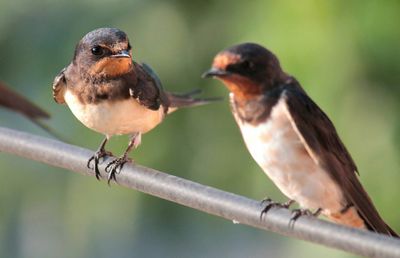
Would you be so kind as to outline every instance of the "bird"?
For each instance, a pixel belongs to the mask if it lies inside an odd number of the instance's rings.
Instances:
[[[0,106],[19,113],[24,116],[43,129],[49,132],[49,128],[41,122],[41,119],[49,119],[50,115],[45,111],[29,100],[25,97],[13,90],[3,82],[0,81]]]
[[[309,97],[296,78],[283,71],[277,57],[270,51],[257,43],[242,43],[220,51],[213,60],[212,67],[202,76],[220,79],[229,91],[231,110],[240,130],[246,146],[252,157],[283,194],[289,198],[288,202],[281,204],[273,202],[265,207],[264,213],[274,206],[289,208],[292,203],[297,202],[301,208],[296,210],[293,219],[305,214],[317,216],[321,213],[334,222],[352,227],[365,229],[395,237],[398,237],[397,233],[384,222],[358,178],[358,170],[356,165],[339,136],[332,122],[316,103]]]
[[[72,61],[67,67],[63,68],[55,78],[52,87],[54,100],[60,104],[66,104],[76,118],[88,128],[106,136],[96,152],[88,161],[87,165],[89,169],[94,169],[96,178],[100,179],[101,175],[98,166],[100,159],[112,154],[105,150],[106,143],[113,135],[130,135],[129,145],[121,156],[108,163],[105,169],[108,174],[108,184],[113,178],[116,182],[115,174],[120,171],[125,163],[129,161],[128,155],[131,150],[137,148],[141,141],[141,136],[154,128],[163,121],[166,115],[182,107],[189,107],[203,105],[217,100],[217,98],[196,98],[192,96],[200,92],[196,90],[185,94],[176,94],[165,91],[162,87],[161,81],[150,66],[144,63],[138,63],[132,60],[132,48],[126,33],[116,28],[100,28],[89,32],[82,38],[76,46]]]

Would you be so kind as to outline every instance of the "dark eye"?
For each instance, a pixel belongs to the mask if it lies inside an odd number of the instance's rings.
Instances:
[[[255,66],[253,62],[246,60],[243,61],[231,64],[226,67],[226,70],[237,73],[245,74],[253,72]]]
[[[131,46],[129,42],[128,45],[128,50],[131,50]]]
[[[94,46],[91,50],[92,54],[98,56],[100,56],[104,54],[104,51],[102,47],[98,46]]]
[[[254,66],[252,62],[245,60],[247,61],[243,61],[240,65],[241,69],[247,70],[251,70],[253,67]]]

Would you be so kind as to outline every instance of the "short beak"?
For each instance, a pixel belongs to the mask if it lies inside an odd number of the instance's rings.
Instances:
[[[221,70],[217,68],[212,67],[214,68],[212,68],[204,73],[203,73],[201,77],[203,78],[218,77],[229,75],[230,73],[224,70]]]
[[[128,50],[122,50],[117,53],[118,54],[112,55],[112,57],[119,58],[131,58],[131,56]]]

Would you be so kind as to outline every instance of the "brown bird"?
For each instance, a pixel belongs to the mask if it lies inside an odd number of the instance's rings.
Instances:
[[[24,116],[29,119],[43,129],[48,130],[48,128],[42,123],[41,123],[40,119],[47,119],[50,117],[48,113],[18,93],[12,90],[4,84],[5,83],[0,82],[0,105],[13,111],[18,112]]]
[[[230,92],[230,99],[232,111],[248,149],[252,156],[258,164],[283,193],[291,199],[287,203],[267,205],[264,212],[273,206],[287,207],[295,201],[304,209],[294,215],[294,219],[303,214],[310,214],[309,209],[316,210],[315,216],[321,212],[334,222],[357,228],[362,228],[396,237],[399,237],[382,219],[357,177],[357,167],[338,135],[333,124],[328,117],[306,93],[296,79],[283,71],[276,56],[268,50],[258,44],[246,43],[231,47],[218,53],[214,59],[212,67],[204,76],[218,78],[223,82]]]
[[[76,47],[72,62],[58,74],[53,83],[53,95],[56,102],[60,104],[66,103],[72,112],[85,126],[106,136],[98,150],[88,162],[88,168],[93,161],[97,180],[101,176],[98,169],[99,159],[111,153],[105,151],[105,144],[112,135],[130,135],[131,139],[127,148],[123,155],[109,163],[106,167],[108,174],[108,182],[115,178],[115,174],[128,160],[128,154],[132,148],[136,148],[141,143],[141,135],[151,130],[164,120],[166,115],[181,107],[188,107],[206,104],[216,99],[196,99],[191,96],[198,91],[180,95],[167,92],[163,90],[159,79],[147,64],[138,64],[132,60],[131,46],[127,36],[123,31],[113,28],[101,28],[90,32],[83,37]]]

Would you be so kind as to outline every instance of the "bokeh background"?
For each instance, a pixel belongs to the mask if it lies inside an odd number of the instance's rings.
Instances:
[[[192,1],[105,1],[86,0],[56,1],[45,0],[29,1],[14,1],[0,0],[0,79],[50,112],[54,117],[47,123],[73,143],[96,150],[102,138],[79,123],[65,106],[57,105],[51,97],[51,84],[55,75],[70,62],[76,42],[87,32],[98,27],[119,27],[130,36],[135,60],[148,62],[157,72],[168,90],[183,91],[201,87],[207,96],[227,96],[227,92],[219,82],[200,78],[218,51],[233,44],[250,41],[262,44],[278,55],[285,70],[297,78],[315,101],[328,113],[359,167],[362,182],[385,220],[400,232],[399,188],[400,176],[399,154],[400,146],[400,1],[393,1],[228,1],[204,0]],[[239,225],[138,192],[116,186],[110,187],[91,178],[2,153],[0,159],[0,257],[322,257],[353,257],[343,252]],[[280,202],[285,199],[257,166],[246,150],[230,112],[226,97],[224,102],[175,113],[166,119],[164,123],[143,137],[142,145],[131,155],[137,163],[208,185],[260,200],[267,195]],[[0,125],[43,135],[48,135],[20,116],[1,109]],[[112,139],[108,148],[119,155],[128,142],[126,136]]]

